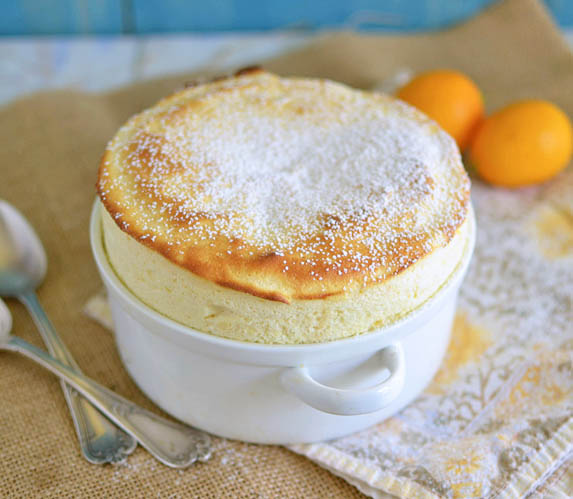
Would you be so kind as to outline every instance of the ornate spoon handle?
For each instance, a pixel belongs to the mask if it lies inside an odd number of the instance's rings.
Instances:
[[[35,361],[64,380],[86,398],[106,416],[134,438],[155,457],[164,464],[176,468],[187,467],[197,460],[205,461],[210,457],[211,449],[210,437],[205,433],[187,426],[160,417],[134,404],[55,359],[42,350],[15,336],[10,336],[8,340],[0,345],[0,349],[18,352]]]
[[[137,445],[136,439],[118,428],[89,404],[87,400],[77,394],[69,385],[62,381],[62,387],[75,427],[83,454],[88,461],[97,464],[122,461],[133,452]],[[32,317],[51,355],[62,363],[72,368],[77,372],[81,372],[77,364],[61,339],[37,298],[35,292],[31,291],[18,296],[19,300],[25,305]]]

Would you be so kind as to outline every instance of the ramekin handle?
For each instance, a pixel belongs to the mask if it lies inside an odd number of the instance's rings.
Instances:
[[[390,376],[384,381],[372,387],[364,389],[341,389],[330,387],[320,383],[313,379],[307,367],[300,367],[286,368],[281,374],[281,383],[288,391],[305,403],[321,411],[337,415],[358,415],[376,412],[386,407],[394,401],[402,390],[404,383],[405,366],[403,349],[400,343],[395,343],[384,348],[378,352],[381,368],[390,370]]]

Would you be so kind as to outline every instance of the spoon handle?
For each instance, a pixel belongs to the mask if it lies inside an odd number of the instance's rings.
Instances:
[[[115,426],[82,397],[78,396],[71,387],[62,381],[62,387],[75,427],[83,454],[88,461],[97,464],[102,464],[108,462],[120,462],[133,452],[137,445],[136,440]],[[30,291],[23,294],[18,297],[28,310],[32,317],[51,355],[77,372],[81,372],[77,364],[61,339],[48,317],[34,292]]]
[[[210,457],[211,449],[210,437],[205,433],[185,425],[168,420],[142,408],[127,400],[68,366],[63,364],[40,349],[17,337],[11,336],[8,341],[0,345],[1,349],[18,352],[41,365],[64,380],[85,397],[105,415],[133,437],[157,459],[170,467],[179,468],[187,467],[197,460],[205,461]]]

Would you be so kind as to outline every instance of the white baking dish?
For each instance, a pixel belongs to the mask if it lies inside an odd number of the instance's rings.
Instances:
[[[432,299],[393,325],[356,337],[326,343],[302,345],[266,345],[229,340],[197,331],[166,318],[138,300],[118,278],[109,264],[102,242],[100,206],[96,201],[92,214],[90,231],[93,254],[108,293],[119,351],[127,370],[139,386],[156,404],[175,417],[196,427],[217,435],[251,442],[285,444],[319,441],[343,436],[370,426],[397,412],[419,395],[431,380],[440,364],[447,346],[459,288],[472,254],[475,237],[475,222],[471,211],[470,237],[460,264]]]

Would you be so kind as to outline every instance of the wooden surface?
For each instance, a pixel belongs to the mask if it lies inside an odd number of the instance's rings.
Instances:
[[[270,57],[283,51],[300,46],[310,39],[310,35],[278,33],[252,35],[180,35],[145,37],[124,36],[114,37],[68,38],[64,37],[46,38],[0,38],[0,104],[16,97],[37,91],[60,88],[70,88],[97,92],[164,74],[189,72],[201,68],[219,70]]]
[[[303,45],[311,41],[314,35],[292,32],[270,32],[255,34],[237,34],[223,33],[204,35],[193,35],[96,37],[0,38],[0,105],[20,96],[43,90],[66,88],[98,92],[144,79],[162,75],[189,72],[203,68],[223,71],[227,68],[260,60]],[[569,43],[573,48],[573,29],[563,31]]]
[[[472,16],[496,0],[450,0],[443,2],[432,0],[391,1],[367,0],[319,0],[312,2],[304,0],[293,0],[286,2],[275,0],[219,0],[215,2],[198,2],[179,0],[59,0],[55,2],[32,0],[15,0],[3,3],[0,18],[0,34],[9,35],[68,34],[103,34],[233,30],[262,30],[292,27],[311,29],[330,27],[360,27],[364,29],[375,29],[380,27],[396,30],[434,29],[457,23]],[[573,3],[569,0],[544,0],[554,17],[562,27],[573,26]]]

